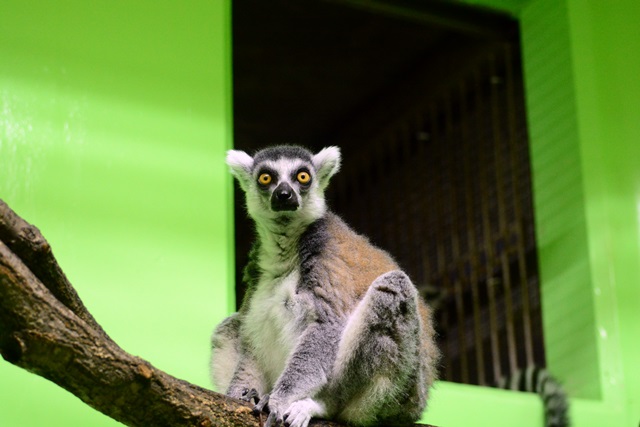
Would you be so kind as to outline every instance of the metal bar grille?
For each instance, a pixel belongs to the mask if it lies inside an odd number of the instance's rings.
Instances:
[[[516,45],[503,43],[486,47],[484,53],[470,56],[466,69],[449,81],[437,83],[438,90],[428,95],[390,125],[352,151],[365,150],[367,155],[358,157],[358,167],[350,166],[344,181],[336,187],[332,205],[359,230],[369,235],[373,242],[390,251],[426,294],[435,289],[440,298],[437,304],[437,321],[444,358],[444,378],[451,381],[490,385],[504,374],[533,363],[544,366],[544,355],[534,235],[530,171],[519,53]]]

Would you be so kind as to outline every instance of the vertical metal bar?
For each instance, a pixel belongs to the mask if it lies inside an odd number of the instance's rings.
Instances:
[[[405,188],[408,194],[415,194],[416,190],[421,194],[419,205],[412,200],[408,201],[412,207],[412,213],[409,217],[410,221],[410,225],[409,232],[416,244],[414,251],[414,265],[420,266],[420,270],[416,270],[418,284],[427,285],[427,274],[420,258],[424,252],[426,237],[423,230],[424,224],[427,220],[426,215],[428,203],[425,199],[424,195],[428,194],[428,188],[423,189],[419,186],[426,186],[430,185],[427,176],[427,170],[423,167],[425,163],[425,146],[426,140],[422,139],[424,132],[424,120],[421,112],[415,112],[413,132],[408,136],[415,141],[415,149],[409,151],[411,160],[409,164],[410,169],[420,173],[416,182],[414,174],[403,173],[406,179],[406,184]]]
[[[384,135],[371,141],[370,170],[368,176],[364,177],[364,186],[370,190],[366,197],[367,203],[357,209],[365,211],[369,221],[365,225],[367,235],[371,237],[374,241],[379,241],[382,236],[380,225],[384,220],[382,211],[379,207],[385,205],[379,195],[385,192],[380,187],[386,185],[384,173],[388,168],[384,163],[384,155],[385,145],[390,143],[386,135]],[[357,195],[354,195],[354,203],[358,200]]]
[[[407,265],[412,266],[416,265],[416,257],[419,253],[419,250],[409,243],[416,242],[415,223],[418,216],[418,210],[413,203],[409,200],[414,179],[424,172],[416,168],[414,173],[408,173],[414,170],[414,166],[412,160],[413,155],[412,150],[412,123],[408,118],[402,122],[399,132],[400,136],[399,158],[398,161],[400,167],[396,170],[399,175],[398,181],[402,180],[402,184],[400,189],[391,189],[397,195],[396,218],[400,220],[399,241],[396,247],[397,253],[402,254],[402,257],[408,261]]]
[[[518,368],[514,321],[508,248],[507,249],[508,235],[505,207],[503,160],[502,155],[503,144],[499,92],[498,86],[503,84],[502,79],[498,76],[496,66],[496,55],[492,53],[490,61],[491,87],[490,93],[491,119],[493,134],[493,143],[495,163],[496,194],[498,221],[498,238],[501,242],[500,261],[501,265],[505,307],[507,342],[510,371],[514,372]]]
[[[433,138],[432,142],[433,152],[432,158],[434,162],[438,162],[432,166],[438,173],[434,184],[434,198],[437,202],[434,208],[436,220],[435,225],[435,233],[438,276],[447,293],[457,298],[456,291],[453,287],[448,273],[447,264],[447,254],[445,241],[450,233],[445,223],[445,219],[444,200],[446,196],[445,186],[446,182],[444,174],[446,167],[444,166],[445,158],[446,133],[441,127],[438,119],[438,104],[435,100],[430,112],[430,116]],[[458,331],[458,355],[455,354],[455,346],[453,340],[453,326],[449,325],[450,355],[452,364],[455,359],[451,356],[457,356],[456,359],[460,361],[460,369],[456,371],[451,365],[450,371],[453,375],[453,379],[457,380],[458,374],[461,382],[466,382],[466,378],[464,374],[464,363],[462,363],[462,356],[464,352],[464,342],[461,338],[460,332],[465,326],[459,322],[459,309],[456,307],[456,316],[450,316],[456,319]]]
[[[451,257],[446,274],[452,276],[456,306],[459,338],[461,349],[460,353],[462,381],[466,384],[470,382],[469,360],[467,351],[466,310],[464,304],[464,291],[459,273],[460,251],[459,232],[457,208],[457,189],[455,185],[455,176],[453,172],[457,170],[455,151],[453,117],[453,109],[451,93],[447,93],[444,100],[444,106],[445,136],[441,145],[441,158],[445,159],[445,165],[443,173],[449,186],[444,193],[442,203],[449,206],[448,212],[450,216],[449,238],[451,245]]]
[[[485,115],[483,109],[484,104],[483,91],[483,82],[481,70],[475,69],[474,74],[475,107],[477,112],[475,126],[481,147],[478,164],[480,184],[482,190],[481,199],[482,229],[484,256],[485,281],[488,299],[490,343],[494,382],[498,381],[502,376],[500,346],[498,331],[498,325],[493,272],[493,265],[494,255],[489,203],[488,199],[490,182],[489,176],[491,172],[489,166],[489,152],[485,147],[488,141],[483,141],[485,128]]]
[[[406,245],[405,255],[410,265],[415,266],[420,265],[419,260],[420,253],[419,249],[422,245],[422,238],[419,225],[424,220],[423,213],[426,209],[424,198],[414,199],[416,182],[427,183],[425,167],[418,167],[421,157],[420,146],[416,144],[416,136],[421,129],[423,123],[416,117],[414,120],[407,120],[403,130],[401,161],[402,165],[399,173],[402,179],[402,197],[398,209],[404,212],[403,218],[405,239],[413,245]],[[422,281],[423,274],[415,268],[414,274],[421,275],[414,278]],[[426,189],[420,189],[419,195],[426,193]]]
[[[437,275],[444,278],[445,274],[445,251],[443,245],[444,240],[442,218],[443,218],[442,203],[438,203],[434,210],[436,213],[435,230],[437,253]],[[437,107],[435,104],[430,111],[430,119],[432,128],[433,142],[433,152],[432,159],[441,161],[440,150],[442,143],[440,133],[439,125],[437,121]],[[441,200],[442,186],[444,181],[441,175],[434,180],[434,200]],[[440,172],[442,168],[437,168],[434,164],[434,168]]]
[[[483,341],[481,326],[481,314],[478,275],[478,252],[473,219],[474,207],[472,190],[473,186],[472,176],[475,170],[472,163],[476,160],[471,154],[469,108],[467,98],[467,84],[466,80],[461,80],[459,85],[460,107],[461,143],[462,147],[464,185],[466,220],[467,246],[466,250],[469,273],[468,278],[473,300],[472,304],[473,316],[475,352],[477,376],[479,385],[486,385],[486,376],[484,360]]]
[[[445,374],[443,379],[450,381],[454,381],[455,379],[453,368],[453,363],[452,357],[450,357],[453,353],[453,342],[447,335],[447,337],[443,351],[443,357],[445,370]],[[452,328],[451,323],[451,313],[446,309],[441,316],[441,320],[445,326],[444,326],[446,331],[451,331]]]
[[[524,234],[522,228],[522,216],[521,199],[518,193],[518,163],[513,150],[510,150],[509,161],[511,165],[511,189],[514,203],[515,231],[517,242],[516,246],[522,303],[522,315],[526,365],[530,366],[534,363],[532,334],[531,327],[531,315],[529,287]],[[514,61],[513,50],[517,48],[510,44],[504,44],[505,75],[507,88],[507,113],[509,141],[511,146],[515,146],[517,142],[517,119],[516,114],[517,108],[515,100],[516,94],[514,84],[515,77],[513,69]]]

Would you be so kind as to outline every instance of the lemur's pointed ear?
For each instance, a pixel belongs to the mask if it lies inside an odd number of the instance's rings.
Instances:
[[[331,177],[340,170],[341,158],[340,149],[334,146],[330,146],[323,149],[313,156],[312,161],[315,167],[317,175],[321,188],[325,189],[328,184]]]
[[[237,178],[242,188],[246,191],[252,179],[251,172],[254,162],[253,158],[243,151],[237,150],[227,150],[226,162],[229,166],[232,174]]]

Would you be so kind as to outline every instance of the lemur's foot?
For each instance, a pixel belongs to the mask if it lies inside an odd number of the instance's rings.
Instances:
[[[409,311],[415,311],[415,300],[417,291],[406,274],[401,271],[396,270],[384,274],[378,277],[372,284],[372,289],[376,291],[373,296],[372,303],[372,309],[382,318],[402,316],[406,316]]]
[[[259,394],[255,388],[247,389],[249,388],[245,389],[244,390],[240,399],[241,400],[248,402],[252,402],[252,400],[255,405],[259,402]]]
[[[269,394],[264,394],[259,400],[256,404],[253,409],[253,414],[258,415],[264,411],[269,412],[268,404],[269,400]]]

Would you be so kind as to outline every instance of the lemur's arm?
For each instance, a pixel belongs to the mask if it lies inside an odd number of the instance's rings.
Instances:
[[[276,383],[270,395],[264,396],[256,408],[261,409],[268,403],[273,421],[281,421],[284,412],[293,402],[313,396],[318,389],[327,383],[330,372],[336,359],[337,347],[343,325],[333,322],[320,323],[314,321],[303,333],[283,372]]]

